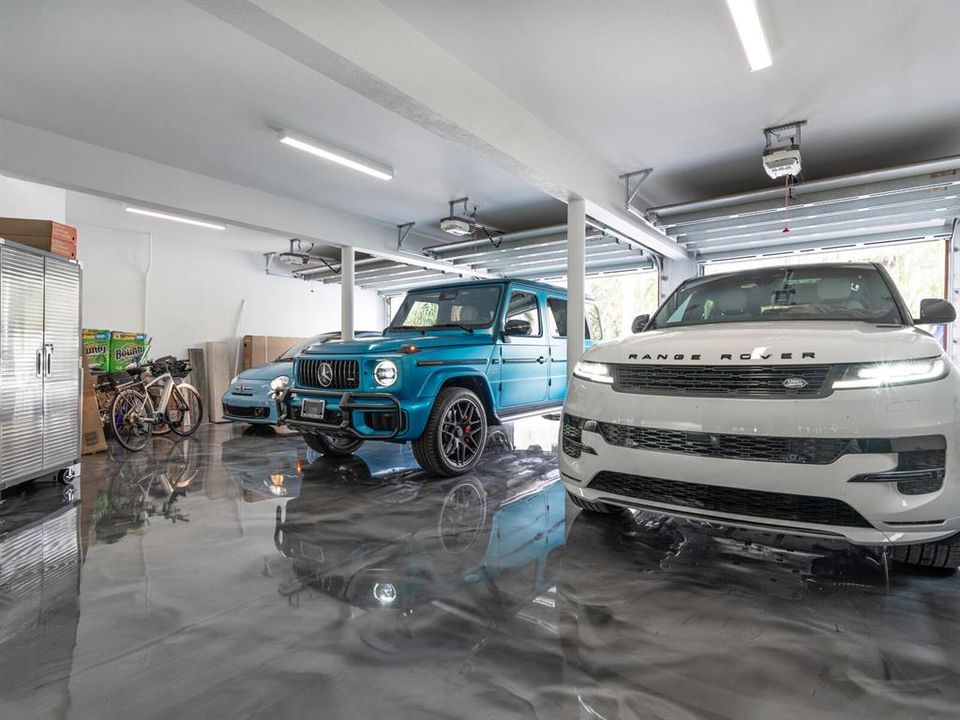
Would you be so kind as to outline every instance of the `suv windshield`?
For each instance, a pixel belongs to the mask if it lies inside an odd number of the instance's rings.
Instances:
[[[406,296],[402,304],[388,329],[392,330],[436,328],[440,327],[459,328],[480,328],[492,326],[500,300],[501,288],[498,284],[479,286],[456,287],[409,292]]]
[[[773,268],[705,278],[687,283],[677,290],[657,313],[650,327],[656,329],[713,323],[795,320],[850,320],[886,324],[904,324],[904,320],[892,288],[876,268],[859,266],[800,266],[788,268]]]

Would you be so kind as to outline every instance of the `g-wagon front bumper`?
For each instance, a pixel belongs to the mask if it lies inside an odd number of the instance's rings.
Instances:
[[[277,398],[277,412],[280,423],[305,432],[320,432],[338,436],[347,436],[368,440],[384,440],[401,439],[408,427],[407,414],[396,397],[388,393],[352,392],[327,391],[294,387],[285,389]],[[324,399],[326,403],[323,419],[304,418],[301,413],[302,401],[306,398]]]

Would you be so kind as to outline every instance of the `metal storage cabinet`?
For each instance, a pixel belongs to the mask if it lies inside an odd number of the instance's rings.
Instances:
[[[80,454],[81,345],[80,312],[80,268],[77,262],[0,239],[0,489],[66,468],[78,461]]]

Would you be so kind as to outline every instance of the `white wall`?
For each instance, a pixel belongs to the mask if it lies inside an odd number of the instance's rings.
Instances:
[[[262,254],[244,250],[232,250],[198,241],[152,234],[153,252],[144,320],[144,293],[151,235],[96,225],[75,223],[78,229],[78,254],[83,264],[83,327],[136,332],[145,331],[153,337],[152,357],[170,354],[185,358],[186,349],[207,341],[236,340],[239,320],[239,335],[305,336],[339,329],[340,286],[265,275]],[[375,292],[357,289],[355,303],[357,330],[379,330],[384,326],[383,303]],[[217,239],[229,240],[229,229]],[[242,318],[239,313],[245,300]]]
[[[4,176],[0,176],[0,217],[8,217],[56,221],[65,222],[66,192],[61,189]]]

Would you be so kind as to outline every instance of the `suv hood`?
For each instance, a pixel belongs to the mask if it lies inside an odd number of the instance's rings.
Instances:
[[[592,361],[616,363],[715,365],[767,365],[830,364],[912,359],[942,355],[942,347],[930,334],[911,326],[881,326],[858,322],[836,321],[780,321],[705,325],[650,331],[595,346],[584,357]]]
[[[343,355],[382,354],[395,353],[401,346],[414,345],[421,350],[427,350],[440,348],[485,345],[491,344],[493,340],[489,331],[478,330],[472,335],[464,331],[452,330],[423,335],[417,332],[390,333],[386,335],[360,338],[353,341],[331,341],[308,348],[304,354],[320,356]]]

